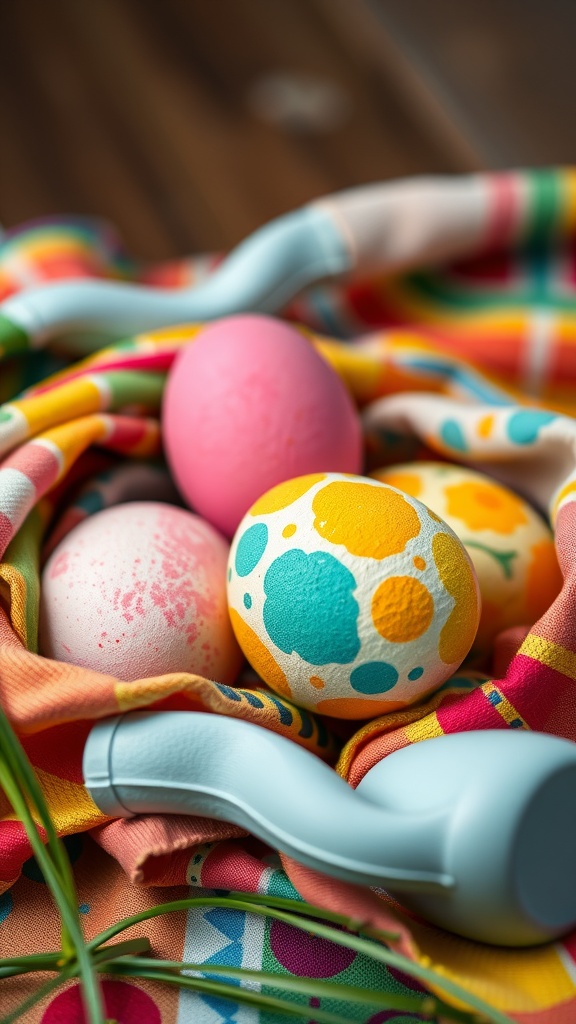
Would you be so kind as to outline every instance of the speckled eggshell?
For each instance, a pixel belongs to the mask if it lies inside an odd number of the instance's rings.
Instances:
[[[233,627],[242,649],[255,670],[272,688],[303,706],[331,716],[352,719],[369,718],[411,704],[438,687],[457,669],[473,642],[479,618],[479,593],[471,561],[454,532],[423,504],[396,489],[368,478],[341,474],[315,474],[285,482],[259,498],[242,521],[231,545],[228,579],[228,600]]]
[[[499,630],[516,625],[532,625],[547,609],[560,591],[562,579],[555,551],[552,533],[545,521],[525,500],[490,477],[464,467],[444,463],[422,462],[404,464],[373,471],[374,478],[400,489],[422,501],[447,522],[461,539],[475,566],[482,599],[482,614],[471,657],[485,655]]]
[[[263,315],[242,315],[223,319],[205,327],[177,358],[167,380],[162,408],[162,427],[166,453],[174,478],[187,503],[224,533],[231,537],[243,515],[260,495],[283,480],[306,473],[321,471],[360,472],[362,453],[360,421],[354,405],[339,376],[317,352],[305,336],[293,326]]]
[[[98,670],[127,681],[174,672],[192,672],[229,684],[235,679],[243,660],[231,628],[226,602],[226,567],[229,546],[212,526],[190,511],[158,502],[131,502],[107,509],[89,517],[63,538],[48,560],[42,573],[40,627],[40,651],[46,656]]]

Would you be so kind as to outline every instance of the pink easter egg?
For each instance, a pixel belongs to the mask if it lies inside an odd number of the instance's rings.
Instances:
[[[175,672],[193,672],[224,683],[233,682],[243,661],[231,627],[226,600],[226,573],[229,545],[212,526],[190,511],[159,502],[134,502],[116,506],[90,516],[67,534],[51,554],[42,573],[40,620],[40,650],[43,655],[110,674],[126,681]]]
[[[288,324],[263,315],[237,315],[209,324],[178,356],[169,375],[164,395],[162,425],[167,458],[177,485],[189,505],[230,537],[247,510],[261,494],[283,481],[304,474],[333,471],[359,473],[362,459],[362,442],[359,418],[352,400],[340,378],[300,331]]]

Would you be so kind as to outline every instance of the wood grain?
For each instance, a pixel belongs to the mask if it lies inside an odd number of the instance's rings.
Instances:
[[[323,194],[371,181],[422,173],[454,173],[515,162],[516,154],[540,159],[562,132],[569,103],[559,69],[556,85],[524,87],[504,75],[503,60],[525,75],[542,21],[530,2],[519,19],[516,0],[463,6],[454,0],[439,0],[432,5],[416,0],[66,0],[0,0],[2,51],[0,63],[0,220],[7,227],[37,216],[70,212],[101,216],[115,222],[135,256],[158,259],[194,251],[227,249],[267,220]],[[254,96],[270,96],[279,81],[294,109],[263,114]],[[333,98],[337,116],[322,120],[322,94]],[[574,128],[557,153],[569,157]],[[530,107],[538,112],[539,126],[530,120]],[[568,43],[557,50],[564,63]]]

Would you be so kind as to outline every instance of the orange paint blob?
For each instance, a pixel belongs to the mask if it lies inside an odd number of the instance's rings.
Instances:
[[[315,710],[319,713],[332,717],[353,720],[374,718],[383,714],[407,707],[407,702],[352,698],[333,698],[318,702]]]
[[[314,675],[310,677],[310,683],[314,688],[319,689],[323,689],[326,685],[324,680],[317,676]]]
[[[533,546],[531,550],[531,560],[527,571],[526,584],[526,599],[527,621],[531,626],[548,609],[560,592],[563,580],[556,553],[554,542],[550,540],[543,540]]]
[[[384,580],[375,591],[372,601],[371,613],[374,626],[383,638],[391,642],[401,643],[411,641],[422,635],[430,626],[434,613],[434,604],[432,596],[425,585],[413,577],[407,576],[396,576]]]
[[[373,471],[370,475],[373,478],[407,493],[413,497],[418,498],[422,490],[422,483],[420,477],[415,473],[382,469]]]
[[[356,481],[334,481],[319,490],[312,501],[312,507],[315,515],[314,528],[328,542],[345,547],[352,555],[380,560],[390,555],[402,552],[408,542],[420,533],[421,527],[417,512],[402,495],[393,490]]]
[[[287,507],[307,492],[315,484],[325,479],[326,474],[308,474],[282,483],[274,487],[257,500],[250,510],[250,515],[255,516],[273,513]]]
[[[443,533],[437,533],[432,540],[432,550],[434,559],[441,581],[448,592],[454,599],[454,606],[440,634],[439,641],[439,656],[445,664],[460,664],[468,652],[474,640],[478,625],[480,608],[475,574],[464,549],[456,537]]]
[[[416,568],[423,571],[426,567],[426,562],[423,558],[419,556],[414,556],[413,563]]]
[[[229,613],[233,629],[239,644],[252,667],[265,682],[277,692],[288,698],[293,697],[285,674],[259,637],[234,609],[230,608]]]
[[[492,413],[481,418],[477,426],[477,432],[478,436],[485,439],[490,437],[494,428],[495,418]]]
[[[513,533],[518,526],[528,523],[527,515],[521,499],[507,489],[496,483],[479,481],[461,483],[446,487],[447,514],[461,520],[472,531],[487,530],[506,535]]]

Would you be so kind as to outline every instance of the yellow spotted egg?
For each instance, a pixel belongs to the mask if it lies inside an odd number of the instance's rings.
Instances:
[[[474,640],[480,613],[478,585],[470,559],[454,532],[421,502],[386,484],[364,477],[336,473],[301,476],[274,487],[255,503],[240,523],[231,547],[228,570],[228,602],[234,632],[251,665],[272,689],[309,709],[338,718],[365,719],[408,705],[440,686],[460,665]]]
[[[562,580],[551,531],[541,516],[522,498],[490,477],[464,467],[445,463],[422,462],[402,464],[375,471],[371,474],[375,479],[393,486],[422,501],[446,521],[460,538],[475,565],[482,601],[482,614],[471,657],[481,657],[488,653],[495,635],[501,630],[516,625],[532,625],[548,608],[560,591]]]

